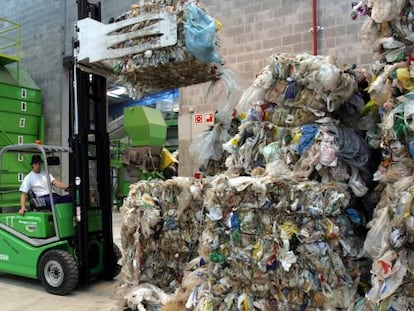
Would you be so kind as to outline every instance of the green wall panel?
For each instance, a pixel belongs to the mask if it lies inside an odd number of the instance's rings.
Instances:
[[[41,109],[41,104],[39,103],[32,102],[25,100],[12,99],[4,97],[0,97],[0,113],[3,112],[10,112],[24,114],[40,116],[42,112]]]
[[[39,137],[39,133],[40,117],[38,116],[34,116],[14,113],[4,112],[0,112],[0,132],[23,134],[27,134]]]
[[[19,134],[15,133],[8,133],[4,131],[0,127],[0,147],[13,144],[21,144],[36,143],[37,138],[38,140],[38,135]]]
[[[28,101],[40,103],[41,101],[41,91],[17,86],[3,83],[0,83],[0,97],[4,97],[9,98],[21,100],[28,100]]]

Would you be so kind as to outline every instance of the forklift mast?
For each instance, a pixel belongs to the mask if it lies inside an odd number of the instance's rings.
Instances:
[[[69,159],[69,177],[72,188],[74,201],[74,216],[76,224],[76,232],[74,240],[78,258],[80,282],[86,283],[90,280],[89,268],[91,264],[89,256],[90,246],[90,240],[88,234],[88,211],[92,208],[99,208],[102,214],[102,230],[101,234],[103,245],[103,262],[104,268],[103,279],[112,279],[115,268],[115,263],[113,251],[112,208],[111,192],[109,138],[107,131],[107,117],[106,78],[95,74],[86,73],[77,67],[75,58],[70,74],[71,89],[69,115],[69,144],[72,150]],[[96,20],[101,21],[101,3],[93,4],[85,0],[77,0],[78,8],[78,20],[89,17]],[[91,205],[91,189],[96,190],[95,203]],[[75,48],[78,43],[74,42]]]

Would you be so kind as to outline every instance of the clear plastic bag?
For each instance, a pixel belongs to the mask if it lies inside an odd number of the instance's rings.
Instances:
[[[402,283],[404,277],[407,271],[407,261],[405,252],[401,252],[397,254],[392,250],[388,250],[383,256],[373,263],[372,288],[366,293],[366,298],[372,302],[377,303],[391,296],[398,288]]]
[[[406,5],[406,0],[396,0],[392,1],[388,0],[372,0],[372,6],[371,17],[378,23],[395,20],[393,19],[399,20],[402,10]]]
[[[387,208],[384,208],[380,210],[379,209],[377,217],[372,220],[369,224],[371,227],[367,234],[364,244],[364,250],[374,259],[380,258],[385,251],[390,247],[389,241],[390,223],[390,218],[389,213]]]
[[[348,172],[348,167],[343,161],[339,160],[336,166],[330,168],[330,174],[333,179],[337,182],[344,182],[349,179],[350,176]]]
[[[288,166],[287,166],[283,160],[274,160],[266,165],[266,173],[273,177],[281,177],[292,178],[292,173]]]
[[[265,90],[267,90],[274,84],[275,80],[273,76],[272,70],[271,70],[270,66],[265,66],[267,67],[263,68],[259,75],[257,76],[252,85],[255,87],[262,88]]]
[[[362,179],[357,168],[352,167],[352,171],[350,179],[348,183],[348,184],[352,191],[357,197],[361,197],[365,195],[368,191],[369,190],[366,186],[364,181]]]
[[[253,105],[256,104],[260,105],[263,104],[265,95],[265,90],[262,88],[253,86],[249,86],[243,93],[236,107],[236,109],[237,113],[241,120],[246,119],[248,113]]]
[[[374,59],[381,61],[385,61],[388,63],[393,63],[398,61],[405,52],[406,45],[403,43],[391,36],[392,37],[383,37],[374,42],[372,47],[374,54]]]
[[[414,131],[414,101],[409,101],[404,104],[404,122],[410,131]]]
[[[232,70],[228,69],[223,69],[220,79],[210,84],[210,85],[206,93],[206,104],[216,105],[217,109],[216,118],[220,122],[224,123],[226,127],[230,126],[231,120],[230,116],[232,116],[235,110],[239,100],[243,94],[243,93],[248,87],[248,82],[240,76],[236,75]],[[250,106],[247,106],[246,110],[241,111],[246,113]]]
[[[264,147],[262,151],[262,153],[265,159],[265,162],[268,163],[278,160],[282,159],[283,156],[282,153],[281,147],[279,142],[272,142]]]
[[[216,161],[220,160],[223,154],[223,143],[230,139],[230,137],[227,131],[222,124],[218,123],[213,128],[211,131],[204,132],[199,135],[197,139],[193,141],[189,148],[189,151],[191,155],[198,158],[198,164],[201,166],[206,166],[211,159]]]

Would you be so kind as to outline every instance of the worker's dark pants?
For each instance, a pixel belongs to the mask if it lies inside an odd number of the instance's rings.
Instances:
[[[72,200],[70,195],[60,195],[56,193],[53,193],[53,198],[54,204],[71,202]],[[50,200],[50,196],[48,195],[43,196],[42,197],[45,201],[46,205],[50,207],[51,205]]]

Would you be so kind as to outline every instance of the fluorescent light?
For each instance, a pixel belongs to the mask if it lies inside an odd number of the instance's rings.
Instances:
[[[127,92],[126,88],[121,86],[119,87],[115,86],[114,88],[109,91],[107,91],[107,95],[110,96],[118,96],[126,93]]]

